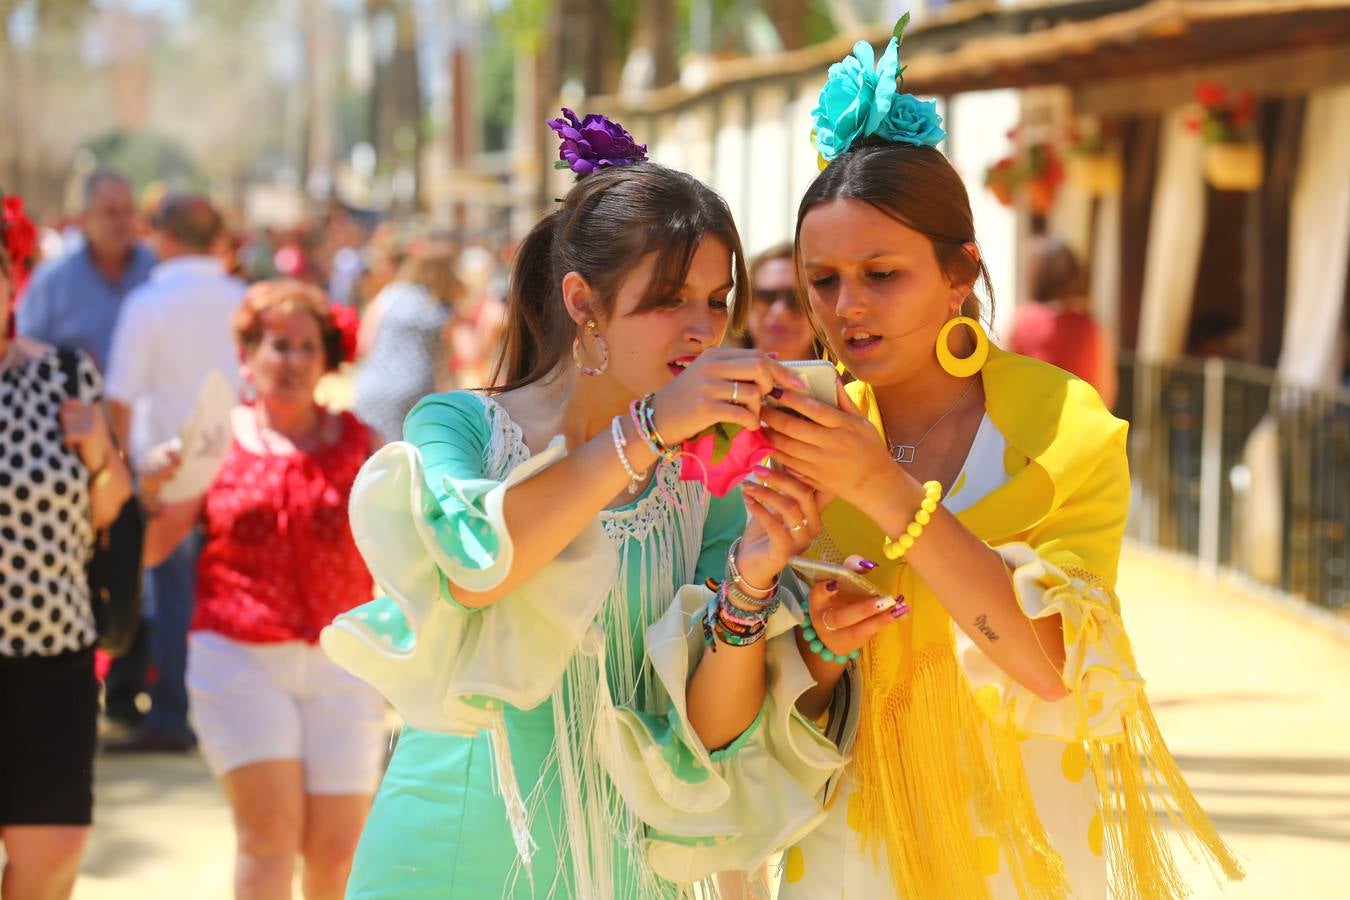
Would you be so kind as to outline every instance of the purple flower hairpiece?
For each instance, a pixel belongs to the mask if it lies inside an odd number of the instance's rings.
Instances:
[[[619,124],[600,114],[588,114],[580,121],[571,109],[562,108],[563,117],[546,122],[560,137],[559,159],[554,168],[571,170],[580,178],[607,167],[630,165],[646,158],[646,145],[636,143],[632,135]]]

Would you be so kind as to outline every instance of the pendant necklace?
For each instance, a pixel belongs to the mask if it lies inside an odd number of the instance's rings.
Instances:
[[[895,462],[908,465],[914,462],[918,448],[935,429],[944,420],[961,405],[975,385],[978,379],[972,378],[967,388],[953,405],[937,419],[919,439],[912,444],[899,443],[889,445],[892,458]]]

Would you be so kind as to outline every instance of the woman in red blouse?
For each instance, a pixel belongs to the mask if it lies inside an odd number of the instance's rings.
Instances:
[[[296,856],[302,856],[306,898],[340,898],[381,764],[385,738],[383,701],[373,689],[329,663],[316,643],[319,632],[337,614],[370,599],[373,584],[350,534],[346,509],[351,485],[374,443],[370,432],[351,414],[329,414],[312,399],[319,378],[344,358],[344,340],[321,290],[297,281],[272,281],[253,286],[234,318],[234,329],[245,362],[246,391],[256,398],[232,410],[232,445],[205,497],[159,507],[146,532],[148,563],[170,551],[194,525],[204,531],[187,673],[192,719],[205,758],[226,789],[238,831],[235,888],[239,897],[289,896]],[[167,447],[152,455],[160,461],[141,483],[150,509],[156,510],[154,495],[177,466],[176,454]]]
[[[1027,258],[1028,280],[1032,302],[1018,306],[1007,346],[1014,352],[1050,363],[1086,381],[1095,388],[1109,409],[1115,404],[1117,381],[1114,337],[1093,318],[1087,307],[1085,273],[1071,249],[1058,238],[1042,236],[1032,239]]]

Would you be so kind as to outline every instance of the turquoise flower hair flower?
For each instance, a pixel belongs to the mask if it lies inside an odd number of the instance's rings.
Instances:
[[[852,54],[831,66],[812,115],[814,119],[813,140],[822,159],[827,162],[840,156],[861,140],[874,135],[889,141],[934,146],[946,137],[933,101],[924,102],[899,90],[898,83],[901,72],[899,57],[899,35],[889,41],[879,60],[875,58],[872,46],[863,40],[855,44]]]
[[[935,146],[946,138],[946,133],[942,126],[942,118],[936,110],[936,100],[923,101],[908,93],[899,93],[891,104],[888,114],[875,134],[888,141],[912,144],[918,146]]]

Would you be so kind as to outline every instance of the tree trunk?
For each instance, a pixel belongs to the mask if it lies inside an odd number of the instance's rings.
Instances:
[[[801,49],[806,43],[806,17],[810,5],[809,0],[771,0],[768,11],[785,50]]]

